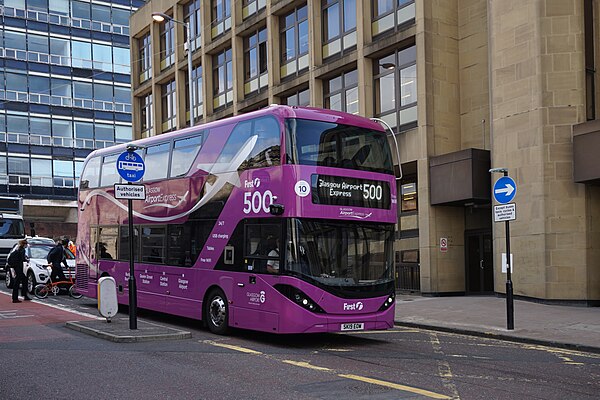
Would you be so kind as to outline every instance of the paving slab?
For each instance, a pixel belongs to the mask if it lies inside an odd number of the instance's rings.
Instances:
[[[582,350],[600,353],[600,307],[546,304],[524,300],[514,300],[514,330],[507,330],[506,298],[491,296],[424,297],[413,295],[397,295],[395,320],[396,324],[400,325],[490,337],[521,342]]]

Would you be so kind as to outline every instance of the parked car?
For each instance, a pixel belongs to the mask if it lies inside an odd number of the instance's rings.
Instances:
[[[48,264],[46,257],[55,244],[54,240],[47,238],[35,237],[33,238],[28,238],[28,245],[26,248],[26,254],[29,258],[29,262],[24,263],[23,269],[24,273],[27,278],[28,291],[31,293],[37,284],[48,282],[50,275],[49,269],[47,268]],[[67,249],[65,249],[67,259],[68,269],[63,266],[64,273],[67,278],[75,276],[75,256]],[[14,279],[10,273],[5,273],[5,281],[7,288],[13,288]],[[11,253],[19,246],[15,245],[11,251]],[[8,266],[5,266],[6,271],[8,271]]]
[[[27,239],[30,244],[32,240],[38,243],[46,243],[52,246],[55,244],[55,241],[51,238],[35,236],[36,237],[29,236],[24,237]],[[0,273],[5,273],[8,269],[7,262],[6,264],[4,260],[0,265]],[[13,246],[10,250],[6,255],[6,259],[8,256],[8,254],[12,253],[12,252],[16,247],[14,244]]]

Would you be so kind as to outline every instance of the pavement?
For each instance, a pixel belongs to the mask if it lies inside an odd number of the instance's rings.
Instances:
[[[130,329],[130,324],[129,317],[116,317],[111,319],[109,323],[107,319],[101,319],[81,321],[70,321],[66,323],[66,326],[71,329],[107,340],[120,343],[129,342],[135,342],[186,339],[192,337],[191,332],[177,329],[160,324],[155,323],[136,318],[136,329]]]
[[[396,299],[395,325],[492,338],[496,339],[600,353],[600,307],[593,307],[543,304],[524,300],[514,300],[514,330],[507,329],[506,299],[494,296],[474,296],[424,297],[416,295],[398,295]],[[129,317],[116,316],[109,324],[103,319],[69,322],[65,323],[69,328],[115,342],[137,342],[141,341],[183,339],[191,337],[192,333],[137,318],[137,329],[133,330],[129,329]]]
[[[427,297],[412,295],[397,295],[396,300],[395,320],[396,325],[486,337],[497,339],[600,353],[600,307],[593,307],[543,304],[525,300],[514,300],[514,329],[507,330],[507,314],[506,299],[494,296],[473,296]]]

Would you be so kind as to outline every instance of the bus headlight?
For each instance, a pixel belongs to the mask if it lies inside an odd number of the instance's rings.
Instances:
[[[395,300],[395,293],[393,292],[387,297],[383,304],[380,308],[379,311],[383,311],[388,309],[394,304]]]
[[[286,297],[303,308],[316,313],[325,313],[325,311],[318,305],[308,296],[300,290],[292,286],[283,284],[279,284],[274,287]]]

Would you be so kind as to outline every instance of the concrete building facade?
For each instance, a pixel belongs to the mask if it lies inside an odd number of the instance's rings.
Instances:
[[[23,197],[26,233],[49,237],[68,236],[75,239],[77,231],[77,187],[84,160],[91,151],[118,143],[130,141],[132,137],[129,34],[129,15],[145,2],[140,0],[92,1],[88,0],[1,0],[0,5],[0,156],[0,195]]]
[[[600,56],[597,37],[600,5],[597,0],[441,0],[296,0],[209,0],[151,0],[130,17],[134,137],[147,137],[189,126],[191,85],[195,125],[277,103],[330,108],[382,119],[392,127],[400,148],[398,191],[399,207],[396,247],[397,289],[418,291],[425,295],[504,293],[506,277],[501,264],[506,241],[504,223],[494,223],[491,186],[497,177],[488,173],[491,167],[506,167],[517,185],[516,218],[510,225],[514,295],[542,300],[598,305],[600,298],[600,171],[595,161],[600,151],[600,126],[597,122],[599,85],[595,85],[595,68]],[[192,85],[188,81],[187,26],[191,31]],[[152,13],[164,13],[169,17],[162,23],[153,22]]]

